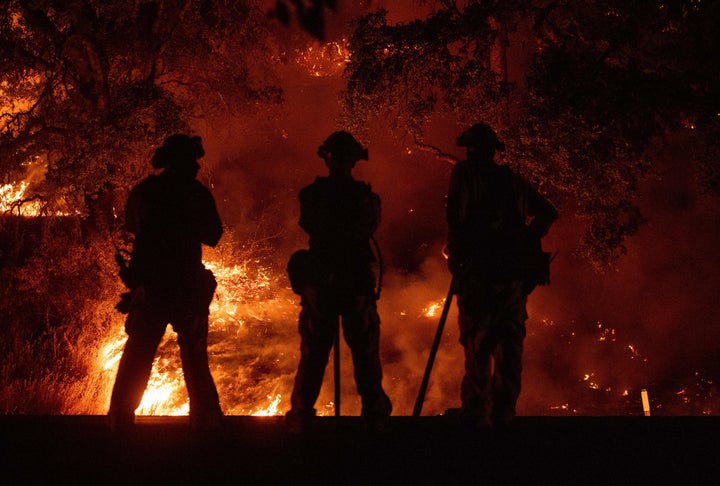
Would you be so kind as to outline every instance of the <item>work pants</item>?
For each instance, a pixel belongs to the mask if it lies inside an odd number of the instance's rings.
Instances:
[[[465,372],[461,387],[462,408],[463,414],[477,418],[481,423],[488,424],[507,421],[516,415],[516,404],[521,388],[522,356],[524,339],[526,334],[525,323],[527,316],[526,308],[527,296],[520,281],[499,284],[484,282],[480,279],[471,277],[460,279],[458,295],[460,341],[464,348],[465,358]]]
[[[183,372],[189,397],[191,423],[200,426],[205,423],[210,423],[222,415],[217,391],[209,369],[207,349],[208,323],[208,310],[182,312],[160,309],[145,302],[134,303],[129,313],[125,326],[128,337],[120,362],[112,394],[109,415],[118,422],[131,421],[135,411],[139,406],[150,376],[155,353],[169,322],[177,333]]]
[[[299,319],[299,329],[301,336],[301,357],[295,380],[291,399],[292,409],[290,414],[313,416],[316,412],[314,406],[320,391],[330,350],[335,342],[338,331],[338,320],[342,318],[342,326],[345,340],[351,351],[354,369],[354,376],[358,392],[362,399],[362,416],[389,416],[392,409],[390,400],[382,388],[382,373],[379,355],[380,320],[377,312],[375,299],[372,295],[343,297],[334,296],[329,292],[323,293],[311,288],[304,292],[302,298],[302,308]]]

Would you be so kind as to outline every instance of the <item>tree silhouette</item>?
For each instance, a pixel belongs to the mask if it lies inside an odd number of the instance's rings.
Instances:
[[[707,191],[718,195],[719,74],[720,42],[717,26],[720,19],[720,7],[716,2],[682,1],[619,2],[600,0],[532,2],[528,0],[455,2],[444,0],[427,19],[390,25],[383,10],[364,15],[358,22],[350,42],[351,58],[347,68],[346,119],[360,127],[371,117],[386,114],[398,132],[411,134],[420,146],[440,151],[425,144],[425,124],[432,115],[445,112],[466,126],[482,119],[499,128],[508,147],[508,160],[563,208],[572,208],[589,223],[577,249],[600,269],[611,267],[624,251],[623,240],[636,232],[643,219],[634,200],[639,182],[652,168],[653,161],[646,150],[654,141],[673,131],[688,129],[703,186]],[[522,72],[522,76],[509,77],[510,66]]]
[[[88,213],[100,204],[106,212],[110,204],[101,204],[115,188],[125,189],[145,173],[150,150],[172,132],[187,130],[189,119],[210,116],[221,109],[225,114],[244,110],[257,103],[277,103],[282,91],[256,71],[252,59],[270,58],[263,12],[252,7],[249,2],[225,1],[129,1],[106,2],[91,0],[10,0],[0,14],[0,121],[0,180],[11,182],[28,177],[28,171],[46,172],[32,189],[49,211],[70,209]]]

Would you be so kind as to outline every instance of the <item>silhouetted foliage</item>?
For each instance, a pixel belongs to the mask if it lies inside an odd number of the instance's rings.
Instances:
[[[646,151],[652,142],[672,131],[692,129],[702,187],[717,195],[720,74],[720,36],[716,27],[720,19],[720,4],[692,0],[668,2],[561,1],[535,2],[527,0],[453,2],[439,1],[433,14],[426,19],[391,25],[382,10],[360,17],[350,42],[351,56],[346,72],[348,82],[345,100],[348,121],[361,126],[371,117],[386,113],[400,133],[409,133],[423,146],[425,124],[433,114],[448,113],[467,126],[481,119],[499,128],[508,146],[507,160],[542,188],[558,206],[575,210],[589,224],[578,250],[599,268],[610,267],[624,250],[624,238],[635,233],[643,220],[634,200],[639,182],[653,167]],[[519,79],[508,76],[508,62],[523,72]],[[516,58],[508,59],[510,47],[520,47],[513,52]]]
[[[31,190],[42,198],[49,210],[67,209],[84,211],[105,193],[116,188],[126,189],[148,169],[149,151],[171,133],[186,130],[190,119],[245,110],[256,103],[277,102],[282,93],[248,62],[268,50],[262,12],[250,6],[250,2],[224,1],[117,1],[74,0],[63,2],[52,0],[10,0],[0,12],[0,62],[4,67],[0,79],[0,181],[11,182],[28,178],[31,170],[39,173]]]
[[[279,102],[283,93],[263,70],[265,61],[271,62],[264,13],[242,1],[184,1],[8,0],[0,10],[0,176],[0,187],[7,183],[30,182],[25,197],[42,202],[44,212],[56,217],[29,218],[0,214],[0,287],[9,290],[0,296],[0,312],[3,316],[0,338],[0,409],[5,413],[84,413],[105,406],[102,377],[88,377],[105,336],[121,327],[114,306],[122,289],[113,257],[114,245],[108,233],[115,231],[113,208],[123,208],[127,190],[151,170],[150,159],[153,150],[171,133],[188,130],[191,121],[246,112],[259,104]],[[101,380],[90,386],[99,396],[83,396],[90,382]]]

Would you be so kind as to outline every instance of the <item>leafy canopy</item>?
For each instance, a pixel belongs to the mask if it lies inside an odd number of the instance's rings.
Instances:
[[[347,68],[346,119],[360,130],[371,117],[384,116],[398,133],[409,133],[423,147],[426,123],[435,113],[449,114],[465,126],[483,120],[497,127],[508,147],[507,159],[563,209],[572,208],[588,225],[577,249],[600,269],[609,267],[624,251],[624,239],[635,233],[643,220],[635,201],[639,181],[653,168],[647,147],[670,132],[689,129],[697,148],[694,154],[704,190],[718,195],[718,147],[720,120],[720,4],[695,0],[624,2],[609,0],[547,1],[513,0],[471,0],[462,2],[440,1],[430,16],[407,23],[388,24],[386,11],[378,10],[359,19],[350,42],[351,58]]]
[[[258,67],[258,60],[271,58],[264,14],[246,1],[172,1],[24,0],[10,0],[0,14],[0,129],[0,182],[33,179],[32,191],[49,212],[70,210],[83,212],[112,188],[127,188],[147,171],[149,151],[171,133],[188,130],[191,120],[221,112],[231,114],[259,103],[278,103],[283,93]]]

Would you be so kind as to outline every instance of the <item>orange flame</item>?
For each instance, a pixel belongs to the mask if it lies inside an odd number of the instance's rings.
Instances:
[[[218,283],[215,297],[210,307],[209,331],[228,331],[231,327],[236,333],[245,326],[245,321],[250,315],[267,321],[263,308],[265,303],[275,309],[292,306],[294,311],[295,303],[291,301],[281,302],[277,300],[246,302],[248,294],[255,293],[271,286],[271,281],[268,269],[260,268],[250,279],[245,265],[222,265],[219,261],[205,259],[205,266],[213,271]],[[186,415],[190,410],[179,356],[177,352],[168,357],[165,353],[159,353],[154,360],[151,375],[137,413],[141,415]],[[99,351],[99,367],[107,376],[107,380],[114,380],[127,336],[120,328],[117,333],[109,337]],[[259,404],[253,404],[252,408],[235,407],[230,413],[238,413],[250,415],[274,415],[283,414],[280,409],[284,395],[274,392],[266,396],[266,401]],[[174,338],[174,333],[167,332],[159,349]],[[242,280],[242,284],[238,285],[238,280]]]
[[[42,205],[40,201],[30,201],[24,202],[26,192],[29,184],[26,180],[16,184],[8,184],[0,185],[0,213],[14,211],[23,216],[37,216],[41,213]]]

